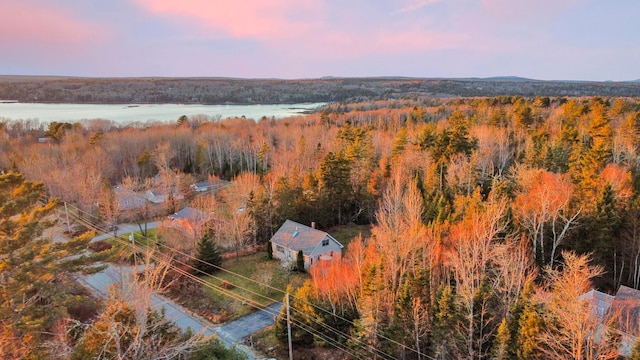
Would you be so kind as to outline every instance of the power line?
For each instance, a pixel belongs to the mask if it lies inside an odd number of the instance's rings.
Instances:
[[[157,260],[161,260],[166,263],[175,271],[182,275],[199,283],[204,286],[218,291],[225,295],[242,302],[249,303],[255,303],[255,301],[232,292],[222,287],[210,283],[176,266],[171,264],[169,259],[155,255],[150,256]],[[354,357],[359,357],[349,347],[327,336],[318,330],[311,327],[296,319],[291,321],[293,321],[303,330],[312,334],[325,342]],[[293,310],[310,319],[319,325],[323,326],[334,332],[338,332],[347,338],[351,338],[349,336],[320,322],[299,310],[292,307]],[[393,358],[392,356],[379,351],[369,345],[365,344],[365,346],[369,347],[373,350],[367,350],[371,353],[375,354],[376,352],[384,354],[389,358]],[[258,309],[271,315],[280,315],[269,310],[265,305],[259,304],[266,307]],[[118,237],[116,240],[124,245],[131,245]],[[134,245],[136,249],[145,249],[138,245]],[[178,261],[180,264],[185,264]],[[193,268],[191,269],[198,270]]]
[[[273,287],[270,285],[247,277],[203,260],[173,248],[161,243],[156,243],[160,246],[190,259],[195,260],[213,267],[218,270],[226,272],[238,277],[280,292],[284,293],[284,290]],[[205,286],[220,292],[235,299],[249,303],[256,303],[262,306],[266,306],[258,303],[251,299],[240,296],[223,288],[207,282],[196,276],[176,267],[174,267],[185,275]],[[360,342],[364,346],[371,347],[371,345],[365,344],[361,341],[312,317],[296,309],[293,310],[310,319],[315,323],[324,328],[337,334],[353,341]],[[384,339],[405,349],[430,359],[436,359],[430,356],[382,335],[373,330],[366,329],[366,331],[380,338]],[[338,318],[354,326],[354,322],[312,303],[308,302],[303,299],[295,298],[300,301],[326,313]],[[233,286],[274,302],[279,301],[229,282]],[[187,267],[203,274],[207,274],[220,281],[226,281],[209,274],[208,274],[190,265],[175,259],[174,260]],[[96,217],[72,205],[77,211],[88,215],[95,219]],[[98,226],[92,224],[89,226],[106,233],[110,232],[103,229],[99,229]],[[378,354],[394,358],[390,355],[383,352]],[[372,346],[375,352],[381,352],[381,351]],[[128,241],[125,245],[129,245]]]
[[[163,244],[159,243],[159,245],[193,260],[199,261],[239,277],[263,286],[267,286],[280,292],[284,292],[283,290],[272,287],[265,283],[260,282],[207,262],[180,251]],[[297,311],[302,315],[308,318],[316,324],[334,333],[352,341],[359,342],[362,346],[371,347],[371,346],[355,338],[318,320],[313,318],[303,312]],[[221,292],[225,295],[233,297],[237,300],[235,293],[231,293],[227,291],[221,291],[221,288],[207,282],[191,274],[185,273],[186,276],[190,277],[205,286]],[[298,299],[301,301],[312,306],[344,320],[354,325],[356,325],[351,321],[334,314],[329,311],[301,299]],[[275,302],[276,300],[254,292],[237,285],[229,282],[234,286],[267,299]],[[176,259],[175,261],[189,268],[206,275],[206,273],[199,270],[188,264],[183,263]],[[372,347],[373,351],[381,354],[378,355],[385,355],[390,358],[394,358],[390,355],[385,353],[380,353],[381,351]],[[254,301],[247,298],[240,299],[249,303]],[[384,338],[384,337],[370,330],[375,335]],[[397,343],[400,346],[407,348],[405,345]],[[212,275],[210,275],[218,280],[222,280]],[[77,208],[76,208],[76,210],[87,213]],[[229,294],[235,294],[232,296]]]

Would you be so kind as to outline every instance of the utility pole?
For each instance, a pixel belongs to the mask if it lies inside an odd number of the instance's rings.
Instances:
[[[289,354],[289,360],[293,360],[292,345],[291,323],[290,312],[290,308],[289,293],[286,293],[286,298],[285,296],[286,301],[286,305],[287,321],[288,338]]]

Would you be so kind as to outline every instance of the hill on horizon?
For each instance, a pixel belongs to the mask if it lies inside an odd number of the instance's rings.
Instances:
[[[250,79],[201,77],[181,78],[148,77],[132,78],[87,78],[77,77],[0,75],[0,99],[44,103],[125,103],[168,103],[229,104],[286,104],[290,103],[364,101],[375,99],[395,99],[409,97],[471,97],[517,95],[528,97],[541,96],[640,96],[640,79],[633,82],[552,81],[530,79],[514,76],[501,76],[486,78],[467,78],[463,79],[443,78],[380,77],[360,78],[325,77],[317,79],[286,80],[282,79]]]

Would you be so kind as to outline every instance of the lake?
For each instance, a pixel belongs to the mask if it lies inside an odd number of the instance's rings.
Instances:
[[[59,122],[77,122],[82,120],[101,119],[111,120],[120,124],[125,124],[135,122],[157,121],[162,122],[173,122],[183,115],[190,116],[202,114],[212,118],[218,118],[223,119],[243,116],[257,120],[265,116],[269,118],[273,117],[279,119],[299,115],[324,105],[325,103],[279,104],[257,105],[210,105],[188,104],[54,104],[0,102],[0,119],[21,120],[37,120],[42,123]]]

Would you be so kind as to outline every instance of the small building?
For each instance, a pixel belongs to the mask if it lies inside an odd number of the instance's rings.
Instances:
[[[206,224],[212,219],[211,215],[197,209],[190,207],[185,207],[176,213],[168,216],[168,221],[164,222],[164,226],[181,231],[185,235],[193,239],[199,239],[202,235],[203,230]]]
[[[272,247],[273,256],[281,260],[283,266],[288,266],[296,261],[297,257],[298,251],[302,250],[304,257],[304,265],[307,270],[315,263],[322,261],[328,261],[340,259],[342,254],[343,245],[329,234],[323,231],[316,229],[313,223],[311,227],[287,219],[270,240]]]
[[[202,181],[191,185],[190,187],[193,191],[198,192],[205,192],[209,190],[212,185],[212,183],[208,181]]]
[[[166,193],[161,192],[157,190],[147,190],[146,195],[148,200],[153,203],[156,204],[164,203],[166,200]]]
[[[127,189],[116,186],[114,189],[114,192],[118,206],[119,211],[133,210],[138,209],[144,207],[147,202],[147,198],[143,195]]]
[[[225,187],[230,183],[223,181],[215,179],[215,180],[210,179],[196,183],[190,185],[190,189],[196,192],[200,192],[215,191]]]
[[[188,221],[194,223],[199,223],[206,222],[211,217],[207,214],[197,209],[190,207],[185,207],[176,213],[168,216],[169,219],[174,220],[183,220]]]
[[[619,354],[622,356],[630,356],[632,348],[640,336],[640,291],[623,285],[618,290],[614,296],[606,294],[596,290],[592,290],[581,296],[581,300],[587,301],[592,312],[599,317],[600,322],[613,324],[615,330],[620,336],[620,341]]]
[[[151,202],[155,204],[160,204],[165,202],[171,198],[171,196],[176,200],[180,200],[184,199],[184,194],[181,193],[177,187],[173,187],[168,191],[162,191],[154,189],[147,190],[146,195],[147,199]]]

